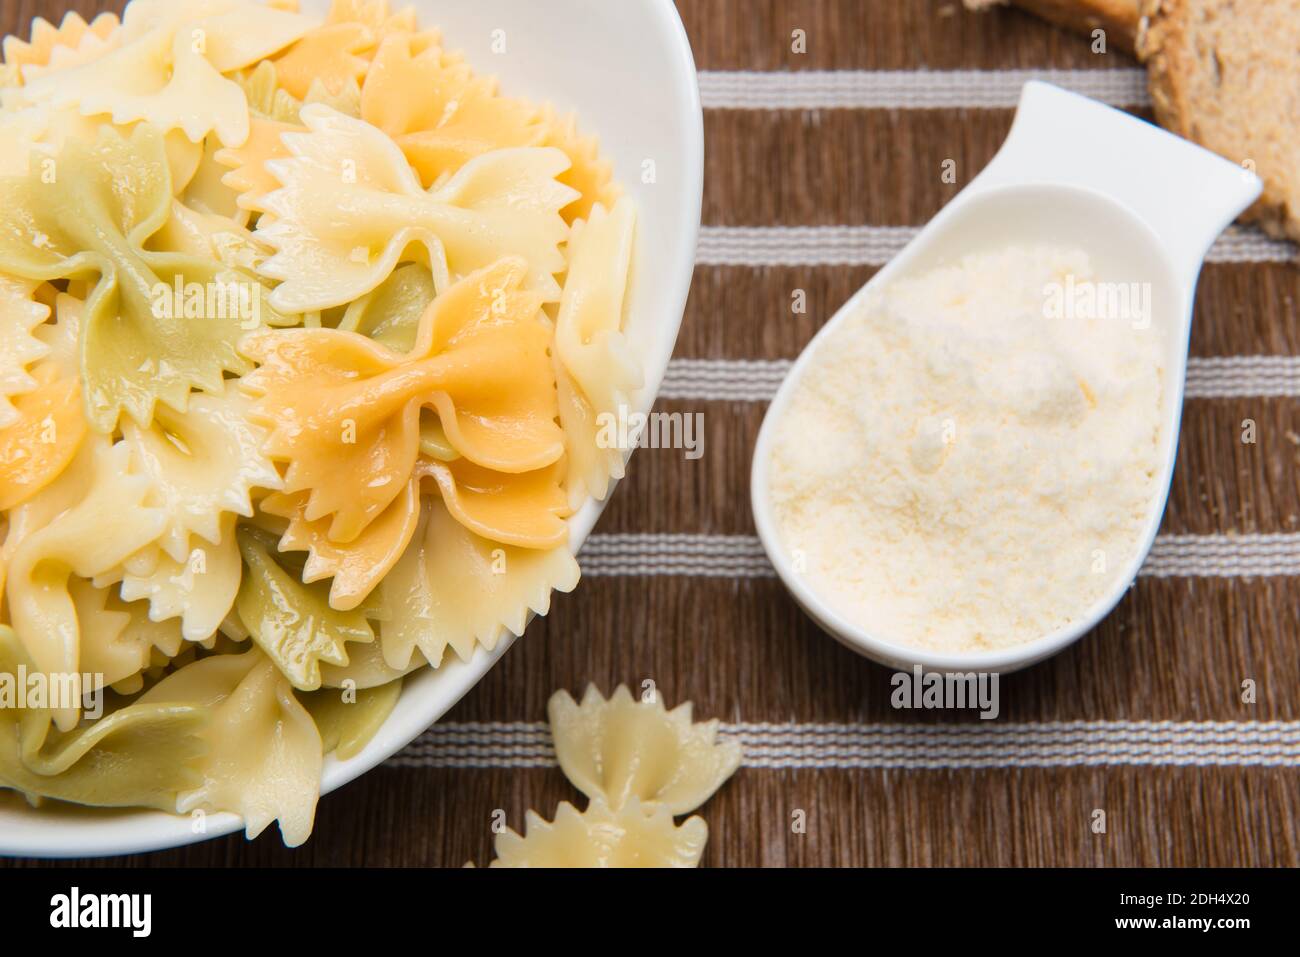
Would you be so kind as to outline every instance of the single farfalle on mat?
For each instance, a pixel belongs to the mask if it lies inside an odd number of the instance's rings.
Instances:
[[[697,815],[676,826],[669,811],[662,806],[644,806],[635,798],[616,810],[601,800],[594,800],[583,813],[567,802],[560,803],[552,823],[532,811],[526,813],[526,837],[509,830],[498,836],[495,845],[497,857],[491,867],[610,868],[692,868],[698,866],[708,838],[708,824]]]
[[[666,806],[674,816],[689,813],[703,804],[739,767],[742,752],[738,742],[717,739],[718,720],[694,722],[690,701],[668,711],[657,691],[649,700],[633,698],[626,685],[620,685],[607,700],[593,684],[588,686],[579,704],[563,689],[552,696],[548,706],[548,717],[559,763],[570,782],[592,800],[600,799],[617,808],[634,797],[645,804]]]
[[[578,703],[563,689],[552,696],[547,709],[559,765],[570,782],[591,800],[582,813],[569,803],[561,803],[552,823],[529,810],[524,836],[508,829],[496,838],[494,867],[697,867],[709,834],[705,821],[695,815],[678,826],[673,820],[700,807],[739,767],[742,755],[738,741],[718,740],[718,721],[693,722],[691,702],[668,711],[657,692],[645,699],[636,700],[623,684],[607,699],[591,684]]]

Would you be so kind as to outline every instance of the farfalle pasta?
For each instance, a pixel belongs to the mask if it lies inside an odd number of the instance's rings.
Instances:
[[[594,685],[589,685],[579,704],[565,691],[557,692],[548,703],[548,716],[560,765],[571,782],[593,801],[599,799],[617,808],[632,797],[647,805],[664,805],[674,816],[689,813],[704,803],[739,767],[742,752],[737,741],[717,741],[718,721],[693,722],[691,702],[668,711],[656,692],[652,700],[635,700],[623,684],[606,700]]]
[[[695,815],[676,825],[674,819],[696,810],[738,769],[742,749],[736,740],[717,740],[718,721],[693,722],[691,702],[668,711],[655,691],[648,699],[636,701],[623,684],[607,699],[591,684],[578,704],[565,690],[555,692],[548,705],[550,728],[561,771],[591,801],[583,812],[562,801],[551,823],[529,809],[522,836],[508,828],[495,837],[492,867],[565,868],[698,867],[709,833],[706,821]]]
[[[381,0],[336,0],[323,21],[300,13],[294,0],[132,0],[122,15],[34,22],[30,41],[7,38],[0,74],[0,508],[0,785],[41,801],[242,814],[250,837],[277,821],[288,844],[310,833],[325,755],[358,755],[395,707],[406,674],[495,648],[580,578],[569,544],[569,516],[621,474],[623,451],[599,447],[596,419],[628,402],[642,382],[636,356],[621,334],[636,222],[593,138],[548,106],[506,96],[414,16]],[[647,846],[573,852],[691,863],[703,841],[694,823],[676,827],[650,796],[634,820]],[[19,674],[40,675],[44,696],[14,695]]]
[[[276,251],[261,272],[281,281],[269,300],[275,308],[288,312],[327,308],[349,302],[377,287],[416,246],[432,270],[438,291],[448,289],[454,279],[491,265],[501,257],[514,255],[527,265],[529,282],[548,300],[558,298],[559,286],[552,277],[566,267],[560,247],[569,231],[558,211],[578,196],[555,178],[572,164],[565,152],[554,148],[501,149],[478,156],[441,185],[426,191],[399,148],[379,129],[322,103],[313,103],[299,111],[306,132],[283,132],[280,140],[290,155],[264,164],[281,187],[258,198],[253,208],[270,216],[260,223],[255,235]]]
[[[644,809],[635,798],[614,811],[603,800],[595,799],[582,813],[566,801],[559,804],[554,821],[549,822],[534,812],[528,811],[524,836],[506,829],[495,841],[496,858],[489,866],[513,868],[694,868],[698,865],[708,839],[708,826],[702,818],[692,817],[677,826],[667,808]]]

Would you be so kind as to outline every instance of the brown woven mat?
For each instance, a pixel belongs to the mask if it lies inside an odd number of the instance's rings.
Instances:
[[[1300,721],[1300,580],[1293,576],[1144,577],[1096,632],[1053,660],[1003,680],[1001,718],[1065,736],[1057,722],[1101,722],[1093,732],[1122,739],[1099,750],[1085,740],[1044,761],[1029,728],[982,766],[886,767],[880,756],[853,759],[836,752],[836,725],[912,726],[981,722],[890,710],[889,672],[841,648],[805,619],[774,578],[660,575],[591,577],[555,607],[446,718],[446,724],[542,721],[551,691],[654,680],[668,701],[694,700],[698,714],[734,723],[795,723],[771,754],[743,769],[701,812],[712,830],[705,865],[1300,865],[1300,804],[1294,743],[1286,766],[1266,757],[1270,737]],[[1011,109],[711,110],[706,113],[705,226],[921,225],[989,160],[1009,128]],[[1085,42],[1013,10],[968,15],[956,0],[679,0],[700,70],[878,70],[1133,69],[1124,54],[1094,55]],[[371,773],[321,802],[314,837],[299,851],[285,850],[273,828],[252,844],[240,836],[128,860],[134,864],[458,865],[490,860],[494,810],[519,829],[528,807],[550,816],[557,802],[577,797],[539,746],[493,747],[502,729],[465,729],[488,747],[487,768],[449,767],[472,761],[441,745]],[[1300,533],[1300,398],[1237,396],[1189,399],[1164,533],[1204,535]],[[662,400],[662,409],[704,412],[707,447],[697,462],[670,451],[638,451],[597,532],[752,537],[747,489],[752,446],[764,411],[761,402],[695,399]],[[791,359],[874,266],[699,266],[676,354],[679,359]],[[1300,356],[1300,269],[1284,261],[1213,263],[1203,273],[1192,340],[1194,357]],[[1186,752],[1168,740],[1191,722],[1227,722],[1246,738],[1222,755],[1209,745]],[[102,9],[101,4],[2,0],[0,30],[13,33],[35,13]],[[807,292],[808,314],[791,316],[788,302],[795,287]],[[959,183],[940,182],[940,163],[955,159]],[[1258,443],[1241,444],[1241,422],[1257,422]],[[1107,811],[1106,834],[1089,829],[1095,808]],[[794,29],[806,31],[807,53],[790,52]],[[1257,703],[1240,701],[1244,679],[1257,682]],[[799,809],[807,816],[803,834],[790,826]]]

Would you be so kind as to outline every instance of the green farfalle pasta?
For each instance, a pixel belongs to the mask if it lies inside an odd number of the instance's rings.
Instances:
[[[347,642],[368,643],[374,641],[374,633],[362,610],[340,611],[329,606],[329,583],[305,584],[270,557],[275,546],[254,529],[240,528],[237,539],[246,567],[235,604],[240,621],[255,641],[298,690],[313,691],[321,686],[321,663],[343,666],[348,664]]]
[[[341,330],[361,333],[398,353],[408,353],[414,346],[418,336],[420,318],[436,296],[432,272],[425,266],[415,262],[400,267],[375,290],[350,304],[338,326]]]
[[[334,753],[339,760],[346,760],[358,754],[370,741],[395,707],[402,687],[402,679],[398,678],[380,686],[361,690],[326,688],[299,696],[314,720],[321,735],[324,753]]]
[[[16,708],[17,700],[0,707],[0,785],[21,791],[31,800],[47,798],[95,806],[139,806],[175,811],[178,793],[197,787],[202,780],[197,767],[207,749],[199,735],[210,715],[205,707],[183,703],[139,703],[123,707],[89,725],[64,733],[54,730],[50,708]],[[37,671],[9,627],[0,625],[0,696]]]
[[[302,103],[285,90],[280,87],[276,67],[273,61],[263,60],[254,68],[232,77],[245,93],[252,116],[284,123],[297,123]]]
[[[257,279],[212,259],[145,249],[147,240],[167,222],[172,206],[170,176],[161,132],[143,123],[126,136],[106,126],[93,142],[69,140],[52,166],[34,164],[26,176],[0,178],[0,205],[7,210],[14,227],[0,233],[0,271],[31,280],[88,279],[95,283],[86,303],[81,346],[81,368],[87,420],[100,432],[111,433],[123,411],[144,426],[150,422],[157,401],[183,412],[191,389],[221,392],[224,372],[243,373],[252,365],[236,351],[239,339],[249,331],[252,297],[261,295]],[[183,288],[247,290],[249,309],[227,307],[223,316],[186,316],[182,303],[167,304],[160,291],[175,288],[178,281]],[[289,324],[259,302],[260,319],[267,324]]]

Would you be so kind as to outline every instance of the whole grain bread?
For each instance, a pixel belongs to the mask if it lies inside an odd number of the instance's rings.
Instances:
[[[1106,32],[1107,45],[1116,47],[1130,53],[1134,52],[1139,25],[1139,0],[1013,0],[1016,5],[1043,18],[1076,31],[1088,34],[1099,28]]]
[[[1139,21],[1139,0],[965,0],[966,7],[975,11],[1012,3],[1042,18],[1075,31],[1088,34],[1099,28],[1105,31],[1108,48],[1114,47],[1130,53],[1134,53]]]
[[[1150,88],[1157,118],[1163,126],[1234,161],[1251,164],[1266,184],[1261,198],[1242,218],[1257,221],[1270,235],[1300,240],[1300,0],[1142,0],[1137,49],[1148,67]]]

